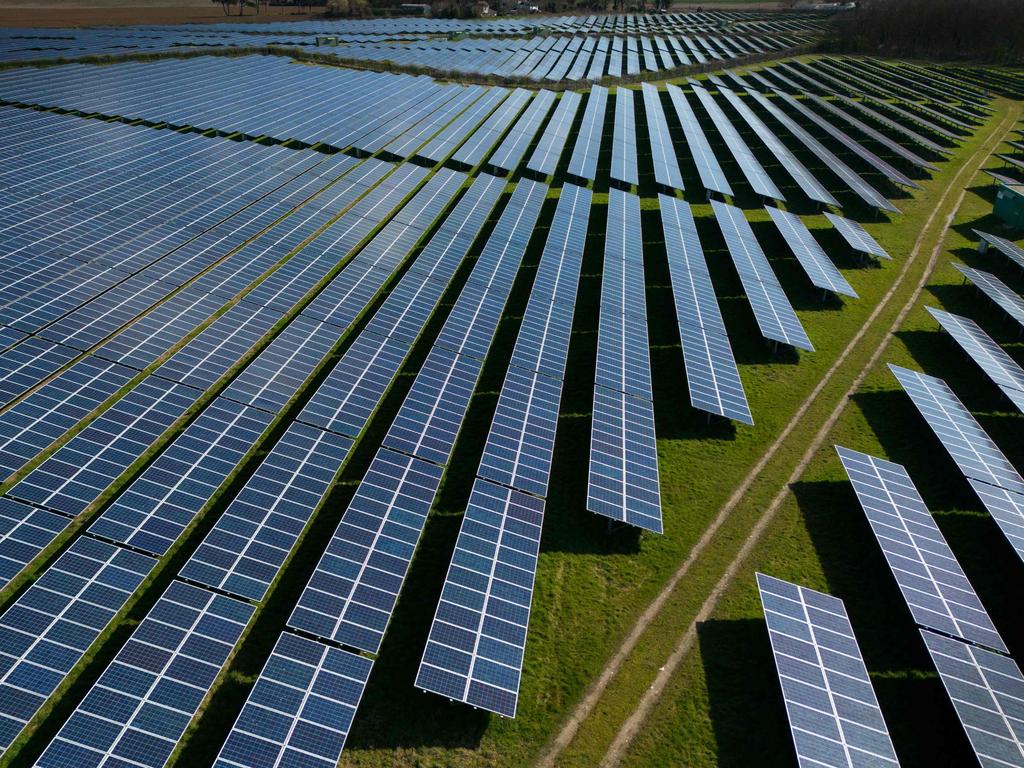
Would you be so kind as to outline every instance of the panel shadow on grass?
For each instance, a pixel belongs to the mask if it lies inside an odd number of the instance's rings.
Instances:
[[[762,618],[711,620],[698,624],[697,634],[708,697],[708,710],[715,739],[717,765],[721,768],[748,768],[752,766],[795,766],[796,761],[781,691],[777,677],[767,629]]]
[[[917,629],[850,484],[842,481],[798,482],[792,488],[829,586],[827,592],[843,600],[869,674],[881,707],[903,768],[971,765],[974,758],[954,712],[937,679]],[[939,730],[944,736],[933,739],[921,736]]]

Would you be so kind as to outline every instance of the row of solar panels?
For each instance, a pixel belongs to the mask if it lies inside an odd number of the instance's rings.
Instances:
[[[110,81],[114,68],[69,67],[57,79],[49,75],[45,87],[22,76],[0,86],[0,92],[10,99],[167,122],[259,135],[265,133],[312,143],[319,141],[402,157],[447,125],[419,154],[435,161],[463,141],[466,132],[476,129],[454,160],[476,166],[526,106],[526,111],[495,156],[495,167],[513,170],[556,101],[549,91],[542,91],[530,102],[530,92],[422,83],[423,79],[364,72],[350,73],[262,62],[260,66],[281,69],[281,95],[312,76],[338,87],[354,88],[362,95],[344,107],[352,114],[340,120],[332,119],[339,106],[322,115],[318,100],[278,109],[268,124],[263,110],[259,116],[239,111],[238,77],[229,95],[216,77],[198,94],[190,78],[220,72],[225,65],[214,58],[126,65],[123,75]],[[776,105],[779,99],[860,157],[867,165],[896,184],[916,188],[916,182],[825,117],[776,89],[777,99],[767,99],[736,74],[730,77],[862,200],[872,207],[895,212],[895,207],[866,180]],[[748,103],[714,76],[710,81],[809,198],[828,206],[839,203],[753,111]],[[752,188],[763,196],[779,200],[785,198],[711,93],[694,81],[691,86]],[[668,93],[706,189],[726,195],[732,191],[683,90],[669,85]],[[672,137],[659,93],[650,85],[642,89],[657,182],[666,187],[680,189],[684,186]],[[619,89],[616,95],[611,178],[630,184],[638,183],[634,100],[632,90]],[[590,179],[596,169],[607,91],[595,86],[588,100],[579,140],[587,139],[570,164],[570,172]],[[818,98],[815,103],[874,142],[885,137],[885,146],[923,169],[934,167],[834,104]],[[559,99],[558,120],[549,120],[545,133],[567,133],[579,97]],[[132,104],[122,78],[148,77],[149,87],[144,103]],[[261,82],[246,74],[243,78],[261,91],[262,103],[275,98]],[[98,94],[85,102],[76,94],[84,87]],[[750,77],[767,86],[763,75],[752,73]],[[250,67],[249,58],[229,67]],[[382,85],[391,98],[378,100]],[[549,169],[551,164],[531,163],[531,167]],[[330,134],[324,134],[325,119],[331,123]]]
[[[1024,677],[903,465],[838,446],[837,451],[874,534],[920,633],[980,765],[1024,766],[1024,715]],[[841,600],[758,574],[758,581],[796,752],[801,764],[844,766],[864,764],[899,765]],[[944,380],[895,365],[889,367],[1020,559],[1024,563],[1024,479]],[[1024,370],[974,320],[928,306],[929,313],[1018,410],[1024,411]],[[1024,301],[991,274],[956,265],[986,292],[992,291],[1015,307],[1024,307]],[[983,252],[996,251],[1018,266],[1024,264],[1024,250],[1008,239],[978,231]],[[1024,325],[1024,312],[1015,318]]]
[[[531,38],[479,39],[450,41],[426,40],[404,45],[387,41],[353,43],[330,49],[331,53],[343,58],[395,63],[400,65],[424,67],[444,72],[555,82],[593,80],[609,77],[635,76],[645,72],[665,72],[681,67],[787,50],[800,42],[790,36],[763,37],[668,34],[636,37],[572,37],[542,36]]]

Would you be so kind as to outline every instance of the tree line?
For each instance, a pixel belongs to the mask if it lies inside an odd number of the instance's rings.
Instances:
[[[1024,62],[1024,0],[866,0],[855,11],[839,14],[836,19],[833,45],[839,50],[915,58],[981,61],[1010,64]]]

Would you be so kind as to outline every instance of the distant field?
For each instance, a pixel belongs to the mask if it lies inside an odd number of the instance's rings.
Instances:
[[[271,7],[256,15],[253,8],[247,8],[244,16],[238,16],[236,11],[229,17],[225,16],[220,5],[206,0],[153,0],[144,4],[136,0],[62,0],[58,2],[47,2],[39,0],[1,0],[0,5],[0,27],[69,27],[103,25],[166,24],[200,23],[307,20],[314,16],[283,7]]]

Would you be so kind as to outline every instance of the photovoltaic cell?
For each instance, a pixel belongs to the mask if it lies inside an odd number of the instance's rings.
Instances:
[[[921,626],[1005,652],[1005,645],[904,467],[872,456],[836,446],[838,453],[870,524],[916,623]]]
[[[893,205],[880,193],[868,184],[856,173],[763,95],[751,89],[747,92],[771,114],[830,169],[859,197],[870,206],[889,212],[899,213],[898,209]]]
[[[255,471],[181,570],[180,578],[219,589],[231,594],[258,602],[262,600],[308,522],[324,499],[352,446],[350,439],[300,423],[293,423]]]
[[[984,332],[978,324],[968,318],[950,313],[931,307],[925,307],[929,312],[961,347],[999,388],[1020,410],[1024,413],[1024,369]]]
[[[341,331],[335,326],[300,316],[292,320],[256,358],[240,373],[222,393],[222,397],[274,413],[280,413],[306,380],[324,360],[340,339]]]
[[[0,497],[0,588],[4,587],[15,577],[70,524],[70,519],[5,497]]]
[[[754,423],[714,291],[691,209],[685,201],[661,195],[659,199],[666,249],[692,407],[749,424]]]
[[[544,511],[543,500],[476,479],[416,679],[416,687],[509,717],[515,717]]]
[[[743,173],[748,182],[756,193],[774,199],[784,200],[784,197],[724,112],[707,90],[691,81],[692,89],[704,107]]]
[[[557,106],[528,163],[527,168],[547,176],[554,173],[566,143],[579,106],[582,100],[581,94],[573,91],[565,91],[562,95]]]
[[[1024,679],[1018,666],[1008,657],[922,629],[921,634],[949,697],[966,732],[976,756],[983,768],[1024,767]]]
[[[766,206],[767,212],[815,287],[856,298],[857,294],[843,275],[835,266],[821,247],[815,240],[806,226],[798,215],[770,206]]]
[[[156,562],[151,558],[81,535],[0,617],[0,755],[35,715],[151,571]]]
[[[98,518],[89,529],[91,533],[157,555],[163,555],[205,507],[217,490],[236,469],[247,453],[253,449],[273,419],[271,414],[228,400],[216,398]]]
[[[1018,323],[1024,327],[1024,300],[994,275],[984,271],[970,268],[960,264],[952,265],[967,279],[974,283],[987,297],[1002,309]]]
[[[71,348],[36,337],[30,338],[0,354],[0,407],[5,406],[61,368],[80,354]]]
[[[87,355],[0,415],[0,476],[6,477],[16,471],[79,423],[129,382],[137,373],[132,369]]]
[[[973,478],[968,478],[968,481],[1019,557],[1024,561],[1024,494],[997,487]]]
[[[578,178],[588,179],[592,181],[596,178],[597,163],[600,151],[609,89],[595,84],[592,88],[588,97],[581,124],[568,168],[568,173]]]
[[[544,497],[547,491],[563,381],[536,372],[510,367],[505,379],[477,473],[479,477]]]
[[[642,83],[642,90],[656,182],[675,189],[684,190],[684,182],[679,168],[675,150],[657,87],[648,83]]]
[[[597,385],[653,400],[647,328],[643,254],[639,197],[614,188],[609,191],[608,212],[597,346],[596,379]]]
[[[971,478],[1018,493],[1024,493],[1024,480],[945,382],[937,378],[891,364],[889,367],[918,410],[966,477]]]
[[[854,251],[886,259],[891,259],[889,255],[858,222],[825,211],[826,217],[840,233]]]
[[[169,586],[44,751],[36,764],[42,768],[66,768],[71,765],[92,768],[127,764],[155,768],[164,766],[205,698],[254,612],[254,606],[176,581]]]
[[[619,86],[616,90],[612,153],[610,171],[611,178],[629,184],[635,185],[639,183],[638,179],[635,118],[633,91]]]
[[[597,514],[658,533],[662,533],[662,516],[653,405],[650,401],[595,385],[590,450],[587,509]]]
[[[684,93],[679,87],[669,83],[666,87],[685,135],[687,146],[691,152],[703,185],[708,190],[731,196],[733,192],[723,171],[697,118]]]
[[[9,490],[9,495],[74,516],[80,514],[108,488],[129,466],[142,456],[159,437],[198,400],[202,393],[196,389],[149,377],[114,404],[49,458]]]
[[[155,376],[204,389],[210,388],[230,369],[252,350],[258,343],[284,317],[281,312],[240,302],[226,312],[155,370]]]
[[[1024,269],[1024,249],[1007,239],[974,229],[973,232],[985,243],[994,247],[1005,256]]]
[[[351,647],[373,653],[378,652],[440,482],[442,467],[382,448],[378,452],[329,543],[327,548],[288,621],[288,626]]]
[[[289,633],[284,631],[280,636],[214,763],[214,768],[267,768],[271,766],[301,765],[305,768],[334,768],[338,761],[374,662],[358,655]]]
[[[759,573],[757,581],[799,765],[803,767],[856,768],[863,766],[899,766],[898,761],[842,600]]]
[[[813,347],[783,290],[741,209],[726,204],[716,200],[711,200],[714,213],[762,334],[766,338],[810,351]]]

